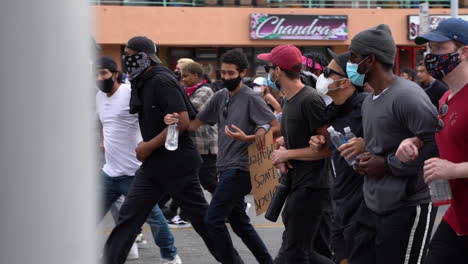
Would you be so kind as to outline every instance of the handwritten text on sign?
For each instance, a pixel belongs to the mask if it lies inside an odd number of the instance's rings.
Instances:
[[[265,137],[265,146],[262,151],[258,151],[255,144],[251,144],[248,149],[250,171],[252,190],[255,202],[256,214],[259,215],[267,210],[272,199],[279,178],[276,170],[273,166],[270,156],[274,149],[272,134],[270,131]]]

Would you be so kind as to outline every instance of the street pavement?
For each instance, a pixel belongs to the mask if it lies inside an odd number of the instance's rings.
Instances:
[[[207,250],[201,239],[192,228],[171,229],[175,239],[176,246],[178,249],[178,253],[184,264],[215,264],[217,263]],[[248,195],[246,199],[252,206],[248,212],[252,222],[260,236],[263,240],[269,250],[273,258],[277,253],[281,244],[281,238],[284,227],[280,218],[277,223],[270,222],[264,218],[264,214],[256,217],[252,196]],[[160,264],[160,255],[159,250],[154,243],[149,226],[146,223],[143,228],[143,232],[147,243],[139,246],[139,252],[140,256],[138,260],[128,260],[126,264]],[[246,264],[251,264],[258,263],[250,252],[239,238],[233,233],[228,224],[232,239],[235,247]],[[110,214],[107,214],[99,226],[101,242],[102,245],[111,231],[114,223]],[[438,224],[442,218],[443,214],[446,210],[446,207],[441,207],[436,218],[436,224]],[[208,201],[211,195],[206,192],[205,195]]]

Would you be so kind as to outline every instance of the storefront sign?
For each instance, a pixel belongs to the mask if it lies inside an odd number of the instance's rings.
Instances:
[[[346,40],[348,35],[347,15],[286,15],[253,13],[255,14],[251,14],[251,31],[250,35],[251,39],[272,39],[295,40]]]
[[[419,29],[420,19],[418,15],[412,15],[408,16],[408,37],[410,40],[414,40],[419,34],[420,36]],[[449,15],[433,15],[429,16],[429,25],[430,30],[432,30],[436,28],[440,21],[447,19],[452,17]],[[468,21],[468,15],[461,15],[457,18],[461,18],[467,21]]]

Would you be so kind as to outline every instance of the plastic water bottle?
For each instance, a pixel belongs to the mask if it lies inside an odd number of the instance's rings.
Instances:
[[[439,206],[444,205],[451,204],[453,200],[453,198],[450,186],[449,181],[441,179],[437,180],[434,180],[429,183],[429,188],[432,202],[434,206]]]
[[[343,144],[347,143],[347,141],[345,137],[340,132],[336,131],[335,130],[333,126],[331,126],[326,130],[328,131],[330,135],[330,139],[333,144],[337,149]],[[351,159],[353,160],[347,160],[347,163],[352,166],[354,163],[355,159]]]
[[[345,127],[344,130],[345,134],[345,138],[348,143],[350,139],[356,137],[354,133],[352,132],[350,127]],[[348,161],[347,159],[347,161],[350,165],[355,163],[356,156],[351,157]]]
[[[352,132],[350,127],[345,127],[344,130],[345,134],[345,138],[348,142],[351,138],[356,137],[353,132]]]
[[[165,148],[170,151],[173,151],[177,149],[178,147],[179,132],[178,127],[178,123],[174,123],[174,124],[168,126],[168,130],[165,143]]]

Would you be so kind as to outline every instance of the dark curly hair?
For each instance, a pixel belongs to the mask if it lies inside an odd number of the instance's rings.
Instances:
[[[237,71],[241,72],[249,67],[249,64],[247,59],[244,53],[243,53],[242,49],[233,49],[228,51],[221,56],[221,63],[230,64],[236,65]]]

